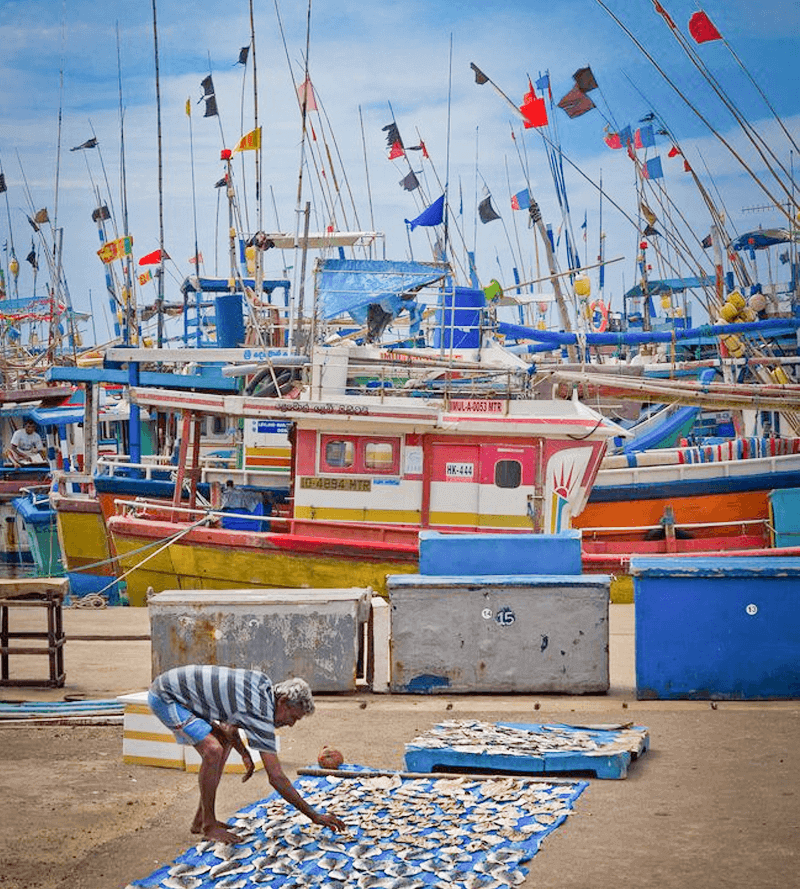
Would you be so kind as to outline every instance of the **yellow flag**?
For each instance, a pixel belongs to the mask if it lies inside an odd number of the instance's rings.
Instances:
[[[186,100],[185,108],[185,112],[188,117],[192,116],[191,115],[191,105],[190,98]]]
[[[235,153],[246,150],[256,150],[261,148],[261,127],[258,128],[243,136],[236,145],[232,152]]]

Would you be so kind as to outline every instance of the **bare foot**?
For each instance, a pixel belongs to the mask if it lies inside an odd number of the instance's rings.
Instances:
[[[193,834],[200,834],[205,832],[201,821],[198,816],[192,824],[189,831]],[[218,828],[226,831],[230,826],[227,822],[215,821],[213,827]]]
[[[216,822],[214,825],[202,832],[205,839],[217,842],[221,842],[229,844],[235,844],[240,842],[240,838],[235,834],[226,829],[220,822]]]

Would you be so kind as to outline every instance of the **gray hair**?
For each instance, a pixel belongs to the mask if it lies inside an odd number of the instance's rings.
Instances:
[[[278,683],[274,687],[274,692],[275,698],[284,697],[289,704],[302,710],[304,715],[309,715],[313,713],[315,709],[315,705],[312,696],[311,688],[304,679],[295,677]]]

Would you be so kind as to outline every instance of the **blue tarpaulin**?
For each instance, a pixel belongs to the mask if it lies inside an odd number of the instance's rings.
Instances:
[[[318,308],[325,321],[348,313],[358,324],[365,324],[369,305],[376,304],[395,318],[418,290],[443,278],[449,269],[439,264],[382,260],[351,260],[329,259],[322,262],[318,271],[317,286]]]

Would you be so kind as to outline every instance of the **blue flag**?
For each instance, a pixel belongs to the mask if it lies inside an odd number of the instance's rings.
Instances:
[[[528,189],[524,189],[511,197],[511,206],[513,210],[519,210],[528,209],[530,206],[530,195]]]
[[[409,225],[412,231],[418,226],[434,226],[442,223],[443,219],[444,205],[444,195],[443,195],[423,211],[419,216],[412,220],[405,219],[404,222]]]
[[[663,171],[660,157],[657,156],[646,162],[643,171],[644,178],[652,180],[663,178]]]

